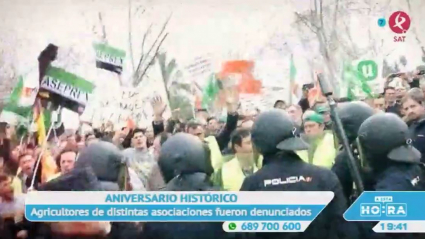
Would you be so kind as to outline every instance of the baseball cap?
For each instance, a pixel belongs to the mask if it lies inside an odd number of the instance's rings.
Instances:
[[[311,121],[315,122],[319,124],[323,124],[324,123],[324,119],[323,116],[317,113],[312,113],[307,115],[303,118],[304,122]]]
[[[318,106],[315,111],[320,114],[327,112],[328,112],[330,111],[328,107],[324,106]]]

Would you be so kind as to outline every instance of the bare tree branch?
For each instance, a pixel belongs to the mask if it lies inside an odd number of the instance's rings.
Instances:
[[[142,41],[141,50],[141,55],[139,61],[137,65],[137,69],[134,72],[135,76],[137,76],[138,69],[140,69],[141,65],[145,55],[144,50],[145,42],[151,30],[151,28],[153,24],[152,23],[144,34]]]
[[[141,10],[143,6],[139,6],[138,8],[137,6],[135,13],[134,12],[135,15],[139,12],[140,8]],[[143,14],[145,11],[144,7],[142,11],[140,14]]]
[[[102,41],[105,43],[107,43],[107,38],[105,24],[104,26],[102,15],[100,11],[98,14],[98,19],[99,17],[100,24],[102,31]]]
[[[152,57],[148,64],[147,64],[145,68],[137,79],[135,80],[133,85],[136,86],[142,82],[144,76],[148,70],[149,69],[156,58],[157,55],[162,44],[168,35],[168,33],[167,33],[163,36],[162,40],[159,43],[155,51],[155,53]]]
[[[144,54],[144,50],[145,42],[149,33],[151,32],[151,29],[153,25],[152,23],[148,28],[148,29],[145,33],[143,37],[141,47],[141,52],[143,56]]]
[[[2,108],[6,102],[6,101],[11,93],[18,78],[18,72],[16,67],[14,64],[15,61],[11,60],[11,58],[14,54],[10,51],[8,55],[5,49],[1,50],[0,51],[0,83],[1,81],[0,88],[0,113],[2,109]]]
[[[412,30],[415,36],[415,38],[418,43],[418,44],[422,46],[422,43],[417,34],[415,27],[412,27]],[[409,12],[412,12],[411,5],[411,4],[410,0],[407,0],[407,4],[408,6]]]
[[[336,34],[337,25],[339,18],[338,20],[339,4],[339,0],[335,0],[335,6],[333,20],[333,27],[332,31],[333,33],[331,34]]]
[[[317,0],[319,1],[319,5],[320,9],[319,10],[320,26],[320,27],[323,32],[324,28],[323,13],[323,0]]]
[[[161,36],[165,30],[171,17],[171,13],[170,15],[167,19],[165,23],[164,23],[162,28],[160,32],[149,50],[146,54],[144,54],[142,55],[148,56],[150,56],[149,55],[155,46],[158,40]],[[138,66],[136,70],[136,74],[138,74],[141,66],[144,64],[147,58],[147,57],[144,57]],[[140,78],[140,75],[137,76]]]
[[[131,13],[132,8],[131,3],[132,0],[128,0],[128,24],[129,28],[128,33],[128,39],[130,54],[129,53],[133,72],[135,71],[134,58],[134,54],[132,44],[132,20]]]
[[[313,25],[315,24],[309,22],[307,18],[299,13],[295,12],[295,14],[297,17],[299,21],[300,21],[314,33],[317,34],[315,33],[319,30],[317,26]]]

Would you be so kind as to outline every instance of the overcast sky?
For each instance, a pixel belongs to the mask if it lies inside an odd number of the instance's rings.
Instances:
[[[167,52],[169,58],[175,58],[180,69],[184,69],[197,57],[208,56],[214,68],[218,69],[222,61],[236,59],[256,60],[256,73],[266,84],[287,87],[288,82],[289,56],[293,52],[298,72],[297,82],[304,83],[309,80],[310,70],[307,63],[308,59],[317,56],[317,52],[304,49],[294,28],[295,12],[304,12],[312,6],[311,0],[228,0],[140,1],[132,0],[132,22],[133,54],[136,60],[140,55],[142,37],[148,26],[153,23],[152,32],[147,41],[148,45],[153,42],[154,38],[169,15],[173,14],[167,30],[169,35],[163,46],[162,50]],[[40,51],[50,42],[66,49],[72,49],[76,63],[66,67],[71,71],[99,85],[110,85],[116,88],[118,79],[107,72],[96,70],[94,66],[94,55],[91,43],[100,40],[101,30],[98,17],[99,11],[102,15],[109,44],[129,52],[129,22],[128,18],[129,2],[121,0],[0,0],[0,48],[4,50],[7,59],[13,62],[21,72],[36,70],[36,59]],[[412,31],[417,31],[419,41],[425,42],[425,26],[420,24],[425,7],[424,1],[410,1],[412,5],[409,11],[406,1],[392,0],[390,4],[382,0],[370,0],[375,9],[385,9],[380,11],[376,10],[367,15],[352,17],[349,27],[356,44],[363,47],[373,42],[380,47],[379,52],[393,61],[401,55],[407,56],[410,69],[420,63],[421,54],[419,44]],[[377,27],[377,18],[382,17],[388,18],[391,13],[397,10],[403,10],[409,13],[412,18],[412,25],[404,43],[393,43],[393,34],[388,27],[384,28]],[[154,84],[161,91],[159,68],[154,68],[150,73],[149,84]],[[130,73],[130,62],[127,61],[123,78],[128,80]],[[371,27],[372,41],[367,37],[366,28]],[[310,35],[313,40],[315,35]]]

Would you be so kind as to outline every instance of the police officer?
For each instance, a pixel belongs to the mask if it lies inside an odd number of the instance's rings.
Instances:
[[[420,191],[424,190],[422,176],[423,172],[421,167],[422,163],[420,162],[421,154],[417,149],[410,145],[411,141],[407,125],[397,115],[390,113],[381,113],[373,116],[364,121],[358,132],[360,151],[369,169],[375,176],[375,183],[373,189],[379,191]]]
[[[337,112],[342,124],[346,135],[352,150],[353,155],[357,158],[358,154],[357,146],[356,142],[357,134],[361,124],[368,118],[374,114],[374,110],[370,106],[363,102],[357,101],[349,102],[338,105]],[[347,200],[353,195],[353,181],[352,176],[349,169],[349,161],[348,155],[344,148],[340,148],[340,152],[336,155],[334,166],[333,164],[332,170],[337,176],[343,188],[344,194]],[[370,189],[370,184],[367,175],[361,171],[362,178],[366,189]],[[358,161],[358,169],[361,170],[361,165]]]
[[[209,149],[207,145],[202,143],[198,138],[192,135],[184,133],[178,133],[167,140],[162,146],[159,161],[159,166],[167,183],[165,191],[209,191],[214,190],[209,178],[213,172],[213,168],[211,164]],[[192,239],[203,238],[207,239],[230,238],[234,235],[225,233],[222,228],[222,223],[177,222],[149,222],[145,224],[143,231],[144,233],[143,238],[150,239]]]
[[[376,191],[425,191],[423,171],[421,167],[421,154],[417,149],[410,145],[411,141],[409,134],[408,126],[396,115],[392,113],[381,113],[373,116],[364,121],[358,132],[360,154],[367,164],[367,166],[374,178],[375,183],[372,188]],[[381,235],[380,237],[372,231],[373,224],[369,223],[362,223],[365,229],[363,232],[365,238],[388,238]],[[410,235],[402,234],[398,238],[414,238],[413,234]],[[395,238],[392,234],[391,238]]]
[[[257,235],[257,238],[308,238],[312,239],[317,238],[356,238],[357,233],[356,229],[351,230],[342,217],[346,207],[346,201],[343,195],[341,186],[335,174],[330,170],[306,163],[296,155],[294,151],[308,149],[308,145],[301,139],[294,135],[295,129],[295,124],[283,110],[273,110],[264,112],[258,116],[252,130],[252,141],[256,150],[258,150],[263,156],[263,167],[254,174],[246,178],[241,188],[241,191],[330,191],[334,192],[334,199],[310,225],[304,233],[296,235],[290,234],[267,234]],[[292,183],[286,183],[270,184],[264,182],[271,181],[285,182],[288,177],[311,178],[311,180],[298,180]]]

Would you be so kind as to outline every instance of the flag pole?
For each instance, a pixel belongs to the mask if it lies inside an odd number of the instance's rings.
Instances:
[[[30,186],[27,191],[31,191],[35,188],[34,187],[35,180],[37,173],[41,160],[42,157],[45,152],[48,139],[54,128],[54,121],[52,121],[49,128],[48,132],[42,144],[42,148],[40,153],[38,156],[34,170]],[[57,110],[58,111],[60,111],[61,107],[60,105]]]
[[[20,149],[21,148],[23,144],[24,136],[21,136],[19,147],[20,145]]]
[[[293,103],[293,89],[295,82],[295,75],[296,73],[294,64],[293,59],[293,54],[291,54],[290,59],[290,67],[289,71],[290,77],[290,83],[288,88],[289,98],[289,105],[292,105]]]

